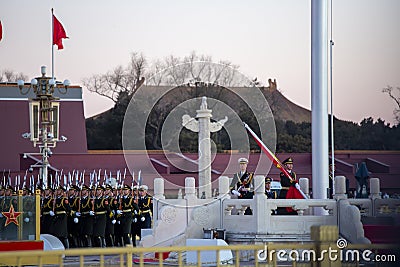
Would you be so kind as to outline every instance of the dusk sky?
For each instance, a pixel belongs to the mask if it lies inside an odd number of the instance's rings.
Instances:
[[[75,85],[82,85],[82,80],[94,74],[103,74],[119,65],[127,66],[131,52],[142,52],[150,61],[170,56],[184,57],[194,51],[198,54],[211,55],[214,61],[227,60],[240,66],[239,70],[250,78],[256,77],[267,85],[268,78],[277,78],[278,87],[285,96],[298,105],[310,109],[311,103],[310,62],[311,42],[311,0],[269,0],[251,1],[227,0],[223,1],[197,0],[140,1],[126,0],[113,1],[93,0],[80,1],[76,0],[63,1],[37,0],[0,0],[0,20],[3,26],[3,38],[0,42],[0,70],[9,69],[28,75],[29,80],[40,75],[40,66],[46,65],[51,76],[51,7],[66,30],[69,39],[64,40],[64,50],[55,50],[55,75],[58,80],[68,79]],[[393,124],[394,101],[380,91],[388,85],[400,88],[400,0],[333,0],[333,67],[334,115],[340,119],[358,122],[367,117],[380,118]],[[85,117],[89,117],[112,107],[113,102],[89,92],[84,88]]]

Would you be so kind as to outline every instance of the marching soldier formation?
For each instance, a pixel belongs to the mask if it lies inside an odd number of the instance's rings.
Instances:
[[[90,188],[85,185],[79,186],[70,186],[67,188],[60,186],[53,190],[49,188],[44,189],[42,193],[41,204],[41,233],[51,234],[57,237],[63,243],[65,248],[82,247],[103,247],[124,246],[130,244],[136,247],[136,241],[140,236],[141,229],[147,228],[151,228],[152,204],[152,198],[147,192],[148,187],[146,185],[130,187],[128,184],[114,190],[110,185]]]

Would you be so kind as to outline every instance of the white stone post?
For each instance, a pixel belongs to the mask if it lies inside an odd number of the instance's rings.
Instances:
[[[267,221],[269,221],[270,211],[265,210],[267,206],[266,204],[267,198],[265,194],[265,177],[261,175],[256,175],[254,178],[254,193],[255,193],[253,198],[254,204],[253,210],[252,211],[255,217],[256,223],[256,232],[262,234],[266,234],[267,232]]]
[[[254,191],[255,195],[264,194],[265,194],[265,180],[264,176],[260,175],[256,175],[254,178]]]
[[[153,197],[157,199],[165,199],[164,190],[164,179],[162,178],[155,178],[154,181],[154,195]]]
[[[220,176],[218,180],[219,186],[219,198],[226,197],[226,196],[230,196],[229,193],[229,177],[225,176]]]
[[[299,184],[300,188],[307,197],[309,197],[309,179],[307,178],[300,178],[299,180]]]
[[[374,199],[381,198],[380,193],[380,182],[379,178],[370,178],[370,194],[369,198],[372,199]]]
[[[211,177],[211,152],[210,129],[210,118],[212,117],[211,113],[212,111],[208,109],[201,109],[197,111],[197,116],[199,123],[199,140],[198,138],[199,146],[199,174],[198,172],[199,180],[199,197],[205,195],[205,198],[212,198]]]
[[[185,199],[191,199],[196,198],[196,197],[195,190],[196,192],[195,185],[195,178],[193,177],[186,177],[185,180]]]
[[[336,176],[334,179],[334,185],[335,189],[334,191],[335,193],[334,198],[337,199],[347,199],[346,190],[346,177],[342,176]]]
[[[165,199],[164,190],[164,179],[162,178],[155,178],[153,183],[154,187],[153,204],[153,218],[158,219],[159,217],[159,206],[158,204],[160,200],[164,200]]]

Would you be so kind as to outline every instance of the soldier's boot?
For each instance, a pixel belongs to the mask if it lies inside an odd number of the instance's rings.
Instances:
[[[82,247],[82,246],[79,239],[76,235],[73,235],[73,241],[76,247],[76,248],[81,247]]]
[[[100,236],[95,236],[93,239],[94,243],[93,241],[93,246],[96,247],[101,247],[101,241],[102,243]]]
[[[133,247],[136,247],[136,235],[132,236],[132,240],[131,238],[132,242]]]
[[[113,235],[109,234],[106,239],[107,240],[106,245],[106,246],[110,247],[114,247],[114,239]]]
[[[69,239],[70,248],[76,248],[76,247],[72,234],[68,234],[68,241]]]
[[[84,246],[87,247],[92,247],[92,243],[91,236],[89,235],[85,235],[84,238],[85,238],[84,241]]]
[[[69,242],[68,238],[63,238],[62,240],[63,246],[64,244],[65,249],[69,249]]]
[[[123,245],[125,246],[129,244],[131,244],[131,240],[129,234],[124,234],[123,237]]]

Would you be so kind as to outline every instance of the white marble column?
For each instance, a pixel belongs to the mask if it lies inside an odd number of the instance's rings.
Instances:
[[[195,112],[197,112],[196,119],[192,118],[188,115],[183,115],[182,120],[182,125],[186,128],[194,132],[199,132],[198,145],[198,156],[199,154],[198,163],[198,181],[199,191],[198,198],[212,198],[211,175],[211,145],[210,132],[216,132],[222,129],[223,125],[228,119],[227,117],[217,122],[211,122],[210,119],[212,116],[212,110],[207,108],[207,98],[203,95],[200,109]]]
[[[210,118],[212,117],[211,113],[212,111],[208,109],[201,109],[197,111],[197,118],[199,122],[199,157],[199,174],[198,172],[199,180],[199,195],[200,199],[204,194],[206,198],[212,198],[211,177],[211,152],[210,129]]]

